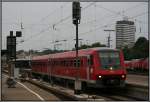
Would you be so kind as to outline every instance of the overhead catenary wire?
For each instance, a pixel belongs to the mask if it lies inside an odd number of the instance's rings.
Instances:
[[[58,12],[55,12],[59,9],[61,8],[59,7],[57,8],[51,12],[47,15],[41,18],[38,22],[38,23],[24,24],[25,25],[31,25],[31,27],[25,27],[24,31],[25,30],[26,30],[30,28],[32,28],[36,26],[43,25],[43,26],[47,26],[49,24],[42,24],[41,22],[45,20],[49,17],[53,15],[53,14]],[[20,27],[20,23],[14,22],[16,23],[12,23],[12,24],[19,25]],[[66,2],[63,6],[62,4],[62,7],[68,7],[66,6],[67,4]],[[22,19],[22,11],[21,14],[21,21],[23,24]],[[4,24],[9,24],[7,22]],[[11,25],[11,22],[10,23]]]
[[[90,30],[85,32],[79,33],[80,35],[81,36],[89,34],[91,32],[101,29],[110,25],[114,25],[116,23],[110,23],[102,26],[96,27],[98,28],[92,29]],[[146,13],[142,13],[131,17],[132,18],[137,17],[142,15],[140,14],[144,14]],[[69,39],[74,38],[72,36],[68,38],[66,39]],[[48,29],[43,30],[41,33],[40,31],[41,35],[43,31],[44,32],[46,30]]]
[[[43,30],[41,30],[39,33],[37,33],[31,36],[31,35],[29,39],[25,39],[28,40],[34,36],[38,34],[42,34],[44,31],[48,30],[50,27],[47,28]],[[132,19],[139,16],[142,16],[143,14],[146,14],[147,12],[144,12],[139,14],[132,17],[129,17],[129,19]],[[94,31],[94,30],[89,30],[89,31],[80,34],[88,33]],[[99,27],[97,28],[95,30],[99,29]],[[106,24],[105,26],[107,26]],[[102,28],[100,27],[100,28]]]
[[[42,30],[38,33],[32,35],[28,38],[24,40],[22,41],[24,42],[18,43],[20,45],[29,40],[34,38],[36,38],[32,36],[34,36],[38,37],[39,36],[44,32],[49,29],[49,24],[47,28]],[[42,25],[47,26],[47,24],[40,24],[36,23],[32,24],[27,24],[32,26],[31,27],[25,27],[25,29],[24,29],[22,19],[22,11],[21,14],[21,29],[22,27],[23,29],[20,30],[22,31],[23,30],[25,33],[25,30],[29,29],[30,28],[30,29],[34,27],[35,25],[39,25],[37,26]],[[51,16],[55,13],[58,13],[56,12],[59,8],[60,10],[60,7],[56,9],[50,13],[46,16],[43,17],[38,21],[39,23],[43,21],[50,16]],[[18,22],[14,23],[13,24],[20,26],[20,23],[16,23]],[[66,3],[63,5],[61,6],[65,6],[65,8],[67,3]],[[5,24],[6,24],[6,23],[5,22]]]
[[[29,40],[33,38],[33,36],[38,35],[36,34],[41,34],[41,32],[43,32],[49,29],[50,28],[55,26],[65,21],[72,16],[70,15],[66,17],[57,22],[58,23],[52,24],[52,25],[47,27],[46,29],[42,30],[38,33],[32,35],[28,38],[24,40],[24,42]],[[86,9],[96,3],[94,2],[95,3],[91,3],[82,9],[85,10]],[[34,38],[35,38],[35,37],[34,36]]]
[[[28,40],[33,39],[35,38],[35,35],[37,37],[39,36],[50,28],[48,27],[46,29],[41,30],[40,32],[34,34],[34,35],[31,35],[30,37],[24,40],[24,42],[28,41]],[[19,44],[22,44],[22,43],[19,43]],[[33,38],[34,37],[34,38]]]
[[[146,12],[142,12],[144,13],[141,13],[137,15],[130,17],[131,18],[135,18],[144,14],[146,14]],[[79,34],[84,34],[90,32],[94,31],[93,30],[89,30],[89,31],[81,33]],[[104,26],[101,26],[95,29],[96,30],[97,30],[102,27]],[[108,23],[107,25],[103,25],[105,26],[109,25]],[[114,24],[114,23],[113,22],[113,24]]]
[[[62,19],[56,23],[52,25],[54,26],[52,27],[54,27],[55,24],[55,26],[65,21],[69,18],[72,17],[70,16],[72,15],[68,16],[63,19]],[[110,10],[101,6],[101,8],[105,9],[106,10],[114,13],[118,15],[119,13],[120,15],[120,12],[116,12],[112,10]],[[84,10],[91,6],[95,4],[95,2],[91,3],[83,8],[82,10]],[[47,16],[43,18],[42,19],[42,20],[46,18],[48,16],[50,15],[47,15]],[[44,32],[42,31],[44,30],[40,31],[40,32]],[[129,8],[127,9],[128,11],[129,9]],[[33,37],[28,37],[31,38]],[[99,4],[98,6],[100,6]],[[94,19],[93,21],[95,21]],[[34,35],[36,35],[35,33]],[[132,8],[130,8],[130,9],[131,9]],[[53,13],[53,12],[52,11],[52,13]],[[47,28],[46,27],[46,29],[47,29]]]
[[[82,35],[80,36],[85,35],[96,30],[98,30],[102,28],[107,27],[109,25],[113,25],[117,23],[110,23],[102,26],[96,27],[98,28],[92,29],[91,30],[84,32],[78,34]],[[140,16],[142,15],[140,14],[145,14],[146,12],[139,14],[131,17],[129,18],[134,18]]]
[[[128,18],[131,19],[136,18],[140,16],[142,16],[149,13],[148,12],[149,11],[143,12],[134,16]]]
[[[62,20],[62,21],[57,22],[56,25],[57,25],[63,22],[64,20],[65,22],[68,18],[68,16],[63,19]],[[45,29],[44,31],[43,30],[40,32],[44,32],[45,31],[49,29]],[[89,33],[87,32],[82,32],[84,33],[80,33],[84,35],[85,33]],[[95,30],[93,30],[88,31],[91,32]],[[137,16],[139,16],[138,14]],[[93,4],[94,4],[94,3],[93,2]],[[116,14],[117,14],[117,13],[116,12]],[[93,20],[93,22],[94,22],[94,21]],[[38,33],[37,32],[37,34],[38,34]],[[35,35],[36,35],[36,34],[35,33]],[[33,36],[34,36],[34,35],[33,34]],[[28,40],[29,40],[29,39],[28,38]]]
[[[108,11],[117,15],[123,16],[127,16],[123,14],[122,14],[119,12],[114,11],[104,7],[100,5],[97,6],[101,8],[102,8]],[[143,4],[139,3],[141,4],[138,4],[132,7],[130,7],[124,10],[124,13],[129,10],[129,11],[135,9],[137,7],[141,6]],[[147,13],[148,15],[148,12],[144,12],[142,13],[132,17],[128,17],[128,19],[132,19],[139,16],[143,16],[142,15]],[[140,21],[136,19],[136,21],[140,23]],[[145,22],[145,24],[146,24],[146,23]]]
[[[98,5],[98,3],[95,7],[101,8],[107,11],[108,11],[113,14],[113,15],[110,15],[112,16],[115,14],[116,15],[125,16],[127,15],[122,14],[121,11],[117,12],[113,10],[106,8],[101,5]],[[124,13],[128,11],[129,9],[129,11],[135,9],[137,7],[141,6],[143,4],[139,3],[141,4],[138,4],[134,6],[128,8],[122,11],[124,12]],[[95,18],[94,20],[92,20],[85,22],[81,23],[80,26],[89,24],[90,23],[95,22]],[[103,16],[105,17],[99,18],[98,22],[99,20],[100,22],[102,18],[103,19],[109,17],[111,16]],[[97,19],[96,20],[97,22]],[[138,20],[137,19],[137,21],[138,21]]]
[[[80,37],[84,35],[90,34],[89,33],[94,31],[97,30],[101,29],[110,25],[113,25],[117,23],[108,23],[110,24],[106,24],[102,26],[100,26],[96,28],[85,32],[79,33],[80,35]],[[132,18],[137,17],[142,15],[140,14],[144,14],[146,13],[142,13],[131,17]],[[73,40],[70,38],[74,38],[72,36],[65,39]]]
[[[55,26],[67,20],[71,17],[73,16],[71,15],[68,16],[61,20],[56,23],[55,22]],[[94,2],[92,3],[91,3],[83,8],[83,10],[81,7],[82,11],[83,11],[90,7],[91,6],[95,4],[95,2]]]

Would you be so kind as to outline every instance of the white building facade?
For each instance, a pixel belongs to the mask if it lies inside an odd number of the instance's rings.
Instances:
[[[116,26],[116,48],[121,49],[125,47],[126,46],[130,47],[129,48],[133,47],[133,46],[135,42],[135,26],[133,21],[123,20],[121,21],[117,21]]]

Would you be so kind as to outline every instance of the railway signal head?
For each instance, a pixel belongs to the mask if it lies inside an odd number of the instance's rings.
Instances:
[[[81,18],[81,11],[80,2],[78,1],[73,1],[72,6],[72,14],[73,24],[75,24],[79,23]],[[78,21],[79,19],[79,22]]]
[[[20,31],[16,31],[16,37],[21,37],[22,36],[22,32]]]
[[[14,59],[12,58],[16,58],[16,36],[7,36],[7,49],[8,53],[7,56],[8,60],[10,58]],[[10,34],[11,34],[11,33],[10,32]]]

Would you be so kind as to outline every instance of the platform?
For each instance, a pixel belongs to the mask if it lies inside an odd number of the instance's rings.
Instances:
[[[37,87],[33,85],[29,85],[31,84],[25,82],[25,83],[18,84],[20,83],[20,82],[16,84],[16,88],[8,88],[7,84],[6,83],[6,78],[7,80],[6,76],[2,75],[2,101],[42,101],[46,100],[45,101],[47,100],[52,101],[56,101],[60,100],[59,98],[49,92],[48,92]],[[30,91],[27,89],[31,89]],[[25,86],[20,85],[22,84]],[[26,87],[28,88],[25,88]]]
[[[144,86],[149,86],[149,76],[138,75],[128,74],[127,75],[126,83],[139,85]]]

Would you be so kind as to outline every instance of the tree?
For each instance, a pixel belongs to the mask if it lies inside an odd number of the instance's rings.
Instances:
[[[101,44],[98,42],[94,43],[90,46],[93,47],[106,47],[106,45],[102,44]]]
[[[125,60],[128,60],[132,57],[128,55],[130,55],[130,48],[129,50],[128,46],[125,46],[123,50]]]
[[[87,45],[85,44],[79,47],[79,49],[94,48],[95,47],[106,47],[106,45],[102,44],[99,43],[99,42],[95,42],[97,43],[93,43],[92,45]]]
[[[147,39],[145,37],[142,37],[138,38],[134,46],[132,47],[135,49],[139,49],[143,46],[140,45],[145,45],[147,43]]]
[[[123,51],[124,53],[125,60],[135,59],[146,58],[149,56],[149,40],[148,40],[144,37],[140,37],[140,39],[139,37],[132,48],[124,47]]]
[[[90,45],[85,45],[85,44],[81,46],[80,45],[79,49],[83,49],[90,48]]]
[[[137,58],[145,58],[149,56],[149,40],[148,40],[144,37],[140,37],[136,42],[133,48],[134,52],[134,57]]]

